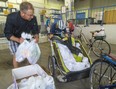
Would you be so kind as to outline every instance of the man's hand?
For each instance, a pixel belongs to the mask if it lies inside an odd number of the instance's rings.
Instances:
[[[24,40],[25,39],[21,37],[20,39],[19,37],[19,43],[22,43]]]
[[[39,35],[37,34],[35,35],[34,36],[35,42],[38,43],[39,41]]]

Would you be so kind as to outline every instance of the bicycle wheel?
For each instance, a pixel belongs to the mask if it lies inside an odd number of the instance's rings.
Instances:
[[[67,82],[67,80],[65,76],[66,73],[63,69],[61,64],[57,62],[57,67],[56,68],[55,75],[56,79],[60,82]]]
[[[67,79],[66,81],[65,76],[62,69],[61,69],[59,64],[56,64],[56,60],[54,56],[49,56],[48,59],[48,68],[50,72],[50,76],[51,75],[57,80],[60,82],[67,82]],[[58,66],[57,67],[57,65],[58,65]]]
[[[95,40],[92,44],[93,53],[97,56],[99,57],[101,53],[101,51],[106,52],[104,53],[110,54],[111,50],[111,48],[108,42],[104,40]]]
[[[101,59],[99,59],[92,65],[90,73],[90,89],[110,89],[114,89],[114,87],[113,88],[110,86],[114,86],[112,85],[116,82],[116,68],[112,65],[110,65],[112,64],[108,62]]]
[[[49,56],[48,59],[48,69],[50,73],[50,76],[51,74],[54,78],[55,76],[55,57],[53,56]]]

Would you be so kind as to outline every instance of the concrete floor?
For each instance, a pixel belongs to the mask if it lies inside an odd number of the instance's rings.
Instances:
[[[7,89],[8,86],[13,83],[11,72],[12,68],[13,68],[12,63],[12,56],[10,54],[9,49],[3,49],[5,50],[0,50],[0,89]],[[89,79],[87,78],[85,79],[77,80],[72,82],[64,83],[60,83],[57,81],[55,81],[56,89],[90,89],[89,86]],[[39,45],[42,53],[40,58],[38,62],[38,64],[42,65],[43,66],[47,69],[47,66],[48,60],[47,60],[50,53],[50,46],[48,42],[46,43],[40,43]],[[115,54],[116,54],[116,45],[111,45],[112,49],[112,53]],[[97,57],[93,54],[91,52],[90,56],[92,60],[93,61],[97,59]]]

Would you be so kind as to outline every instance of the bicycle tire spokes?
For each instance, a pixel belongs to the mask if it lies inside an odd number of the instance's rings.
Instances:
[[[104,40],[95,40],[92,45],[93,53],[97,56],[99,57],[101,54],[102,53],[104,53],[109,54],[111,50],[110,46],[108,42]]]
[[[114,87],[116,88],[116,84],[115,86],[116,82],[115,83],[114,85],[114,81],[116,81],[116,72],[116,71],[114,67],[115,66],[113,66],[109,63],[104,61],[102,62],[103,61],[99,61],[97,62],[92,66],[91,70],[90,75],[91,89],[106,89],[106,88],[110,89]]]

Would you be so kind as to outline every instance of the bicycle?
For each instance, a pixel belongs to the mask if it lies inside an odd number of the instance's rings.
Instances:
[[[116,57],[113,56],[108,54],[103,54],[102,52],[101,58],[95,61],[94,62],[91,67],[90,74],[90,86],[91,88],[89,89],[116,89]]]
[[[83,45],[86,44],[89,49],[88,54],[90,54],[91,49],[95,55],[99,57],[100,57],[100,50],[102,49],[103,50],[108,54],[110,54],[111,50],[110,44],[105,40],[106,36],[107,35],[101,36],[94,36],[95,31],[96,32],[99,33],[100,31],[101,30],[91,31],[90,32],[92,35],[91,39],[87,39],[83,32],[83,28],[80,26],[76,26],[80,28],[80,30],[79,35],[74,38],[76,38],[80,40]]]

